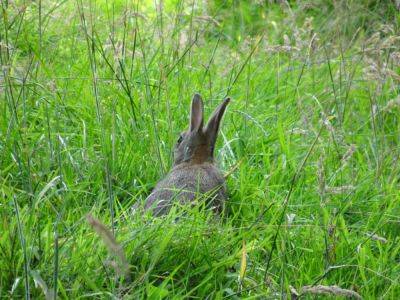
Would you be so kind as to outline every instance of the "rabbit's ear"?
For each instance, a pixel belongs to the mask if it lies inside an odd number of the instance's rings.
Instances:
[[[216,142],[219,126],[227,106],[230,101],[230,98],[226,98],[215,110],[209,120],[206,126],[205,131],[206,134],[213,149]]]
[[[199,94],[195,94],[192,100],[191,110],[190,127],[190,131],[198,131],[202,129],[203,127],[203,117],[204,111],[203,102],[200,95]]]

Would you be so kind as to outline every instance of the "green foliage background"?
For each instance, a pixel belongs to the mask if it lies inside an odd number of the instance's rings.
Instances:
[[[57,297],[64,298],[225,298],[290,298],[291,287],[298,290],[307,285],[335,285],[356,291],[365,298],[396,299],[399,295],[400,258],[399,83],[400,79],[399,10],[392,1],[183,1],[6,1],[1,2],[0,41],[1,74],[0,85],[0,298]],[[194,92],[200,92],[205,100],[207,115],[227,94],[233,99],[225,116],[218,143],[217,162],[228,176],[229,199],[224,214],[219,217],[197,207],[184,212],[177,210],[164,218],[133,214],[130,208],[136,201],[142,201],[172,164],[172,149],[179,132],[187,126],[190,100]],[[84,219],[90,212],[113,230],[130,263],[131,281],[118,274],[115,259]]]

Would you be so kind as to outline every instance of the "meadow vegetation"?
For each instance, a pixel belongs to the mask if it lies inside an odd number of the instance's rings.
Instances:
[[[400,45],[398,1],[297,1],[135,1],[12,1],[2,0],[0,16],[0,298],[122,298],[178,299],[183,298],[262,298],[269,299],[310,297],[327,287],[336,288],[325,293],[352,293],[352,297],[395,299],[400,296],[400,96]],[[202,207],[175,209],[165,218],[154,218],[147,214],[133,214],[130,209],[135,202],[143,200],[172,164],[172,148],[180,132],[187,127],[191,97],[196,91],[203,96],[207,115],[227,94],[233,99],[223,120],[215,159],[227,175],[229,196],[224,213],[219,217]]]

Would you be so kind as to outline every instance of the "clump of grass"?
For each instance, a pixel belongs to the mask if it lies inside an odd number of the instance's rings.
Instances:
[[[308,286],[307,291],[339,292],[340,287],[349,287],[363,297],[396,298],[400,294],[399,239],[399,132],[399,26],[396,8],[392,1],[335,1],[334,6],[324,1],[301,2],[241,1],[172,1],[54,2],[43,1],[28,3],[2,1],[0,12],[0,242],[0,297],[33,298],[53,295],[61,298],[98,297],[198,298],[259,297],[284,298],[292,292],[290,286]],[[174,211],[164,218],[153,218],[146,214],[132,214],[132,204],[144,199],[172,162],[172,149],[178,135],[187,125],[188,105],[194,92],[201,93],[206,102],[218,102],[228,94],[233,100],[224,122],[215,157],[226,174],[230,194],[224,213],[218,217],[201,206]],[[108,254],[130,281],[122,284],[105,260]],[[103,221],[88,217],[89,221],[110,250],[100,246],[99,239],[87,226],[85,218],[90,211]]]

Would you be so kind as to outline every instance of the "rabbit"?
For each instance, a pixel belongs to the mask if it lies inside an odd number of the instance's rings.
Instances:
[[[192,99],[189,129],[181,134],[178,139],[174,148],[174,163],[172,168],[165,178],[158,182],[155,188],[146,199],[144,205],[144,210],[151,210],[154,216],[159,216],[167,214],[174,203],[187,204],[193,204],[194,200],[201,196],[207,199],[207,206],[211,205],[217,212],[221,212],[226,198],[227,193],[224,176],[214,163],[214,150],[217,138],[220,123],[230,99],[231,98],[227,98],[216,108],[205,127],[203,127],[203,120],[204,108],[202,99],[199,94],[195,94]]]

